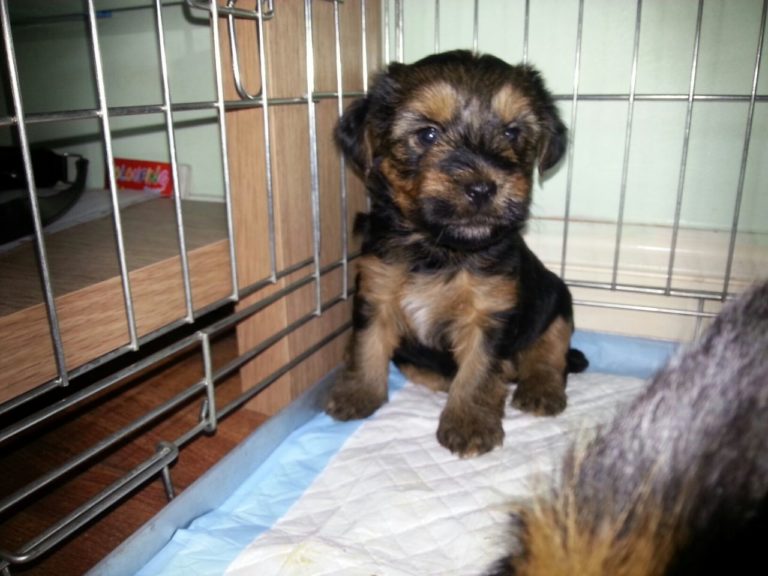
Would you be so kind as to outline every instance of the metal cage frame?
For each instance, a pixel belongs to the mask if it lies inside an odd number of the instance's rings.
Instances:
[[[160,56],[163,100],[159,105],[108,107],[104,83],[104,72],[94,0],[86,0],[86,20],[98,99],[97,108],[46,113],[25,113],[7,0],[0,0],[0,17],[14,114],[0,119],[0,127],[16,130],[23,156],[41,282],[58,375],[54,379],[0,406],[0,416],[5,416],[21,406],[84,375],[127,352],[143,350],[148,343],[181,327],[194,327],[189,334],[49,406],[0,430],[0,447],[51,418],[179,352],[198,349],[203,358],[204,378],[126,427],[22,489],[0,499],[0,516],[16,508],[81,466],[92,463],[118,443],[175,410],[191,398],[200,398],[200,423],[177,438],[161,444],[153,456],[18,550],[0,549],[0,572],[10,575],[10,565],[29,563],[54,547],[151,478],[162,477],[170,499],[174,492],[169,466],[176,458],[180,448],[198,435],[216,431],[217,423],[350,327],[349,321],[225,406],[216,406],[214,391],[217,384],[282,339],[351,296],[347,272],[356,255],[349,252],[346,218],[342,218],[343,257],[323,267],[320,256],[321,241],[316,102],[335,99],[340,115],[346,98],[364,95],[368,88],[366,0],[361,0],[363,92],[344,92],[342,80],[342,51],[339,0],[330,0],[334,6],[336,91],[317,92],[314,75],[312,0],[304,0],[305,31],[306,93],[287,98],[266,98],[268,60],[264,44],[264,27],[271,18],[279,18],[280,5],[269,0],[259,0],[257,10],[238,9],[236,0],[184,0],[191,9],[208,11],[215,76],[215,99],[203,102],[172,102],[169,84],[162,0],[152,0],[156,18],[155,34]],[[700,95],[695,90],[704,0],[699,0],[688,94],[645,94],[636,92],[637,66],[643,0],[637,0],[630,84],[625,94],[582,94],[579,79],[585,0],[578,0],[578,18],[572,93],[555,95],[557,100],[572,102],[570,124],[574,135],[580,101],[624,102],[628,105],[612,279],[608,282],[569,282],[570,286],[691,298],[700,302],[697,311],[576,299],[575,304],[707,318],[715,315],[702,309],[704,301],[723,301],[731,296],[730,281],[756,102],[768,101],[768,96],[758,95],[758,82],[768,8],[768,0],[763,1],[758,43],[750,94]],[[179,190],[173,196],[184,287],[185,316],[143,337],[138,335],[115,179],[110,122],[112,118],[158,113],[163,115],[174,180],[178,182],[179,173],[173,112],[215,110],[218,123],[229,247],[231,295],[199,310],[193,301]],[[85,365],[68,370],[35,187],[27,128],[32,124],[97,119],[108,170],[108,179],[129,343]],[[720,292],[675,290],[671,282],[679,231],[693,104],[702,101],[749,103],[724,281]],[[619,250],[622,238],[634,105],[640,101],[678,101],[687,103],[680,173],[666,285],[654,287],[628,285],[618,282]],[[270,269],[270,275],[248,286],[239,286],[227,144],[226,112],[246,108],[261,108],[263,116]],[[274,106],[306,106],[309,130],[312,231],[312,257],[282,270],[277,267],[269,109]],[[211,339],[307,285],[314,288],[314,309],[221,368],[215,370],[211,357]],[[258,30],[260,90],[250,93],[243,83],[234,23],[237,18],[253,21]],[[383,51],[385,60],[403,60],[406,22],[403,0],[383,0]],[[304,275],[273,294],[206,326],[194,324],[210,311],[241,300],[300,270]],[[567,183],[560,275],[564,275],[567,259],[575,145],[570,145],[566,161]],[[343,281],[342,293],[324,302],[319,281],[329,272],[341,269]],[[223,70],[218,20],[228,19],[232,70]],[[233,76],[240,100],[225,100],[223,85],[225,72]],[[525,0],[523,60],[528,60],[530,0]],[[480,1],[474,0],[473,49],[478,48]],[[342,176],[339,193],[342,213],[348,210],[346,185]],[[434,0],[436,32],[440,29],[440,0]],[[435,34],[434,51],[440,51],[439,33]],[[342,158],[338,168],[343,177],[346,168]],[[394,48],[388,31],[394,29]]]

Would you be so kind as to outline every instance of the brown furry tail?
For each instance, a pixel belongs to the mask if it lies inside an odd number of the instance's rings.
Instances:
[[[510,555],[495,566],[493,576],[673,576],[709,574],[759,574],[765,569],[765,548],[768,543],[768,281],[752,289],[737,301],[727,304],[700,341],[678,354],[652,381],[647,389],[589,442],[578,443],[567,452],[558,480],[548,491],[515,513],[515,536]]]

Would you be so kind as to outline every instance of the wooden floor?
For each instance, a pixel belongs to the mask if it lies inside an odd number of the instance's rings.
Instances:
[[[0,496],[5,496],[113,432],[200,379],[202,372],[201,355],[197,352],[176,358],[160,369],[144,375],[120,389],[70,413],[40,433],[9,446],[3,446],[0,458]],[[9,518],[0,518],[0,548],[14,550],[154,453],[158,441],[173,441],[197,423],[201,398],[197,397],[185,408],[111,453],[100,463],[75,475],[62,485],[18,511]],[[162,483],[156,478],[132,497],[92,524],[81,534],[67,541],[54,552],[28,567],[12,567],[12,574],[65,576],[83,574],[155,514],[167,501]],[[221,421],[215,435],[199,437],[184,447],[171,471],[175,488],[178,494],[264,421],[264,416],[242,409]],[[236,342],[230,334],[214,344],[214,364],[219,366],[236,355]],[[217,401],[219,405],[236,396],[240,389],[239,377],[234,377],[217,387]]]

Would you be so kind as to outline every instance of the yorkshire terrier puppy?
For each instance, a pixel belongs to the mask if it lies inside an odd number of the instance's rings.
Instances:
[[[584,369],[588,365],[582,353],[569,347],[573,328],[571,295],[564,283],[535,257],[520,235],[528,216],[535,165],[541,173],[554,166],[565,152],[567,131],[539,74],[530,66],[511,66],[494,57],[461,50],[432,55],[411,65],[393,64],[376,78],[368,95],[350,105],[339,122],[335,136],[343,153],[364,178],[372,203],[370,213],[358,216],[356,231],[364,235],[354,298],[353,329],[345,371],[331,391],[325,410],[339,421],[367,417],[387,400],[388,363],[391,359],[414,381],[448,392],[447,404],[441,416],[436,436],[442,445],[461,456],[482,454],[503,443],[502,421],[508,382],[517,381],[511,404],[521,410],[542,415],[556,415],[566,407],[566,374]]]
[[[726,306],[700,340],[676,356],[650,383],[649,388],[588,443],[578,442],[567,453],[557,480],[551,489],[515,511],[512,554],[496,566],[494,576],[671,576],[715,574],[760,574],[766,572],[765,549],[768,544],[768,282],[764,282]]]

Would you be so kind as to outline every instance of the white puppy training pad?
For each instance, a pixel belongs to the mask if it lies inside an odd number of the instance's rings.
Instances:
[[[504,422],[505,438],[503,447],[476,458],[460,459],[438,444],[435,434],[446,395],[409,383],[391,395],[391,401],[355,430],[298,499],[268,529],[260,533],[230,562],[225,574],[238,575],[450,575],[480,574],[504,553],[510,500],[530,498],[542,482],[547,482],[568,443],[579,434],[609,419],[617,407],[631,400],[644,387],[644,381],[633,377],[589,373],[569,376],[567,410],[555,418],[528,416],[508,406]],[[258,501],[244,507],[257,509]]]

